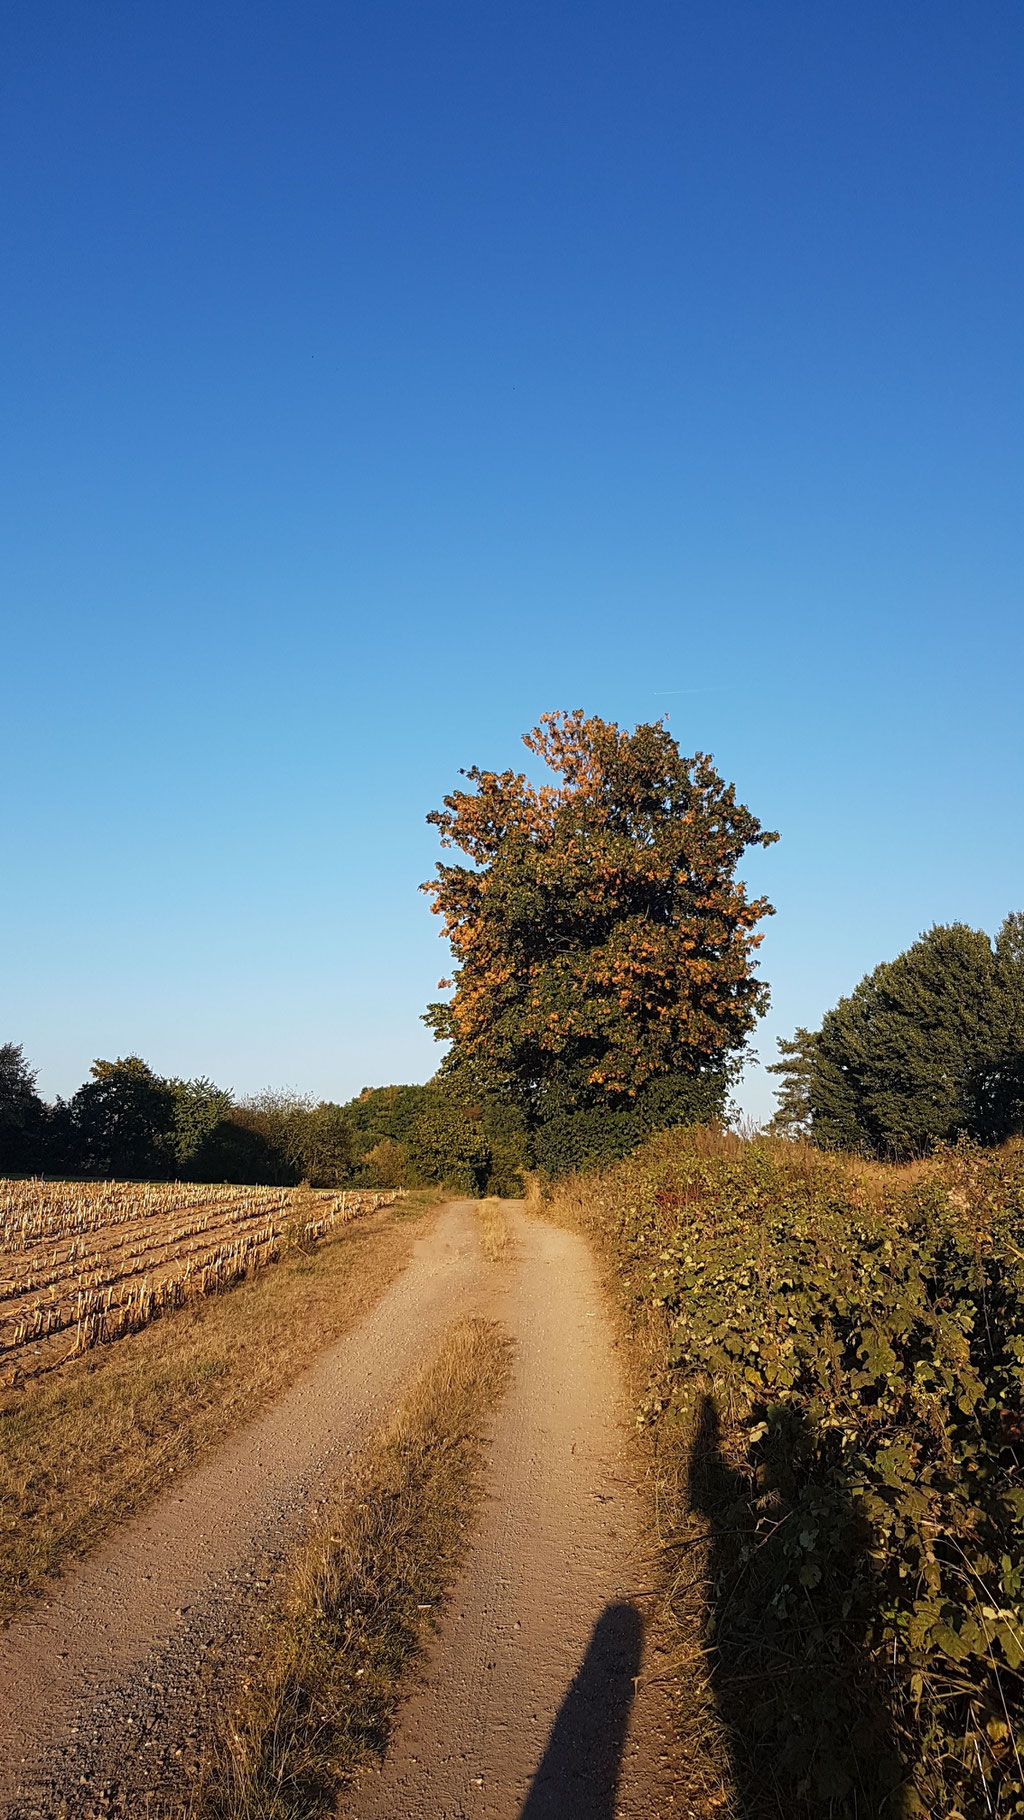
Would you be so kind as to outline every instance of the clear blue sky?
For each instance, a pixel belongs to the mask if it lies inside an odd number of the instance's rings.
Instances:
[[[427,1077],[437,1054],[418,1017],[447,961],[418,885],[437,855],[425,818],[464,765],[520,763],[519,734],[549,708],[578,706],[630,724],[666,712],[684,750],[707,749],[780,842],[748,868],[778,907],[761,953],[774,1000],[762,1054],[939,919],[993,927],[1024,899],[1021,829],[1024,15],[1017,1],[772,0],[479,4],[7,0],[2,31],[3,856],[0,1040],[23,1040],[47,1093],[73,1091],[95,1056],[140,1051],[161,1072],[206,1073],[241,1093],[273,1082],[343,1099],[366,1083]],[[772,1084],[754,1072],[745,1103],[765,1111]]]

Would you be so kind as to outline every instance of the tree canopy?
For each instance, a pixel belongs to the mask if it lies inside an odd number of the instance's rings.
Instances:
[[[1008,916],[994,944],[985,933],[962,924],[934,927],[893,961],[882,963],[826,1015],[818,1032],[799,1030],[791,1041],[780,1043],[781,1059],[770,1071],[783,1076],[777,1127],[809,1135],[820,1144],[881,1156],[909,1157],[965,1134],[984,1144],[1001,1142],[1024,1124],[1024,916]]]
[[[174,1094],[170,1083],[155,1074],[142,1058],[132,1055],[112,1062],[97,1058],[90,1071],[91,1078],[75,1094],[67,1111],[79,1155],[88,1171],[127,1178],[158,1176],[170,1171],[172,1154],[170,1137],[174,1116]]]
[[[29,1167],[42,1139],[46,1110],[36,1090],[37,1072],[27,1063],[21,1043],[6,1042],[0,1045],[0,1173],[17,1172]]]
[[[515,1102],[533,1133],[572,1123],[588,1155],[628,1148],[642,1137],[646,1105],[662,1124],[720,1109],[730,1065],[767,1002],[767,988],[754,973],[760,921],[772,911],[765,898],[749,898],[735,871],[746,849],[774,841],[701,753],[686,759],[663,723],[643,724],[631,731],[579,711],[547,714],[523,741],[558,780],[535,787],[522,773],[468,769],[468,788],[454,791],[430,817],[446,847],[459,847],[470,864],[440,863],[427,886],[456,961],[452,1002],[431,1005],[426,1019],[482,1090]]]

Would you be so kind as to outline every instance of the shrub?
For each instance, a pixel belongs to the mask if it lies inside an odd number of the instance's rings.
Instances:
[[[771,1795],[780,1814],[1024,1814],[1022,1667],[1024,1644],[1024,1144],[986,1153],[964,1146],[912,1171],[857,1164],[798,1145],[667,1132],[599,1177],[578,1179],[558,1197],[611,1248],[630,1315],[654,1348],[642,1419],[665,1435],[680,1424],[689,1446],[689,1482],[674,1515],[702,1512],[710,1528],[711,1672],[741,1791],[749,1802]]]

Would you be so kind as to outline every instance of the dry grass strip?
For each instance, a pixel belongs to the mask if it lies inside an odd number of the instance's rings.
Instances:
[[[109,1348],[98,1348],[27,1387],[0,1395],[0,1621],[9,1616],[71,1559],[150,1500],[162,1486],[265,1407],[377,1300],[407,1262],[423,1205],[399,1203],[400,1210],[374,1214],[342,1229],[306,1255],[299,1253],[234,1288],[229,1294],[187,1305]]]
[[[540,1173],[536,1171],[523,1171],[522,1176],[524,1193],[521,1205],[524,1212],[530,1217],[543,1217],[547,1211],[547,1197]]]
[[[437,1607],[453,1581],[480,1492],[484,1420],[506,1389],[510,1344],[495,1324],[470,1319],[450,1326],[433,1361],[367,1453],[325,1524],[285,1568],[267,1625],[259,1668],[250,1677],[192,1813],[200,1820],[314,1820],[331,1812],[338,1792],[356,1767],[383,1754],[403,1672],[434,1624]]]
[[[512,1241],[510,1228],[501,1202],[498,1197],[489,1197],[478,1203],[477,1210],[482,1248],[486,1257],[493,1262],[505,1261],[510,1255]]]

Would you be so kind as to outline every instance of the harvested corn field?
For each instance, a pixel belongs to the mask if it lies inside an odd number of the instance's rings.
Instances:
[[[277,1260],[288,1247],[311,1245],[339,1225],[397,1199],[394,1192],[165,1184],[0,1182],[0,1388],[9,1388],[55,1368],[95,1346],[141,1328],[164,1311],[226,1287]]]

